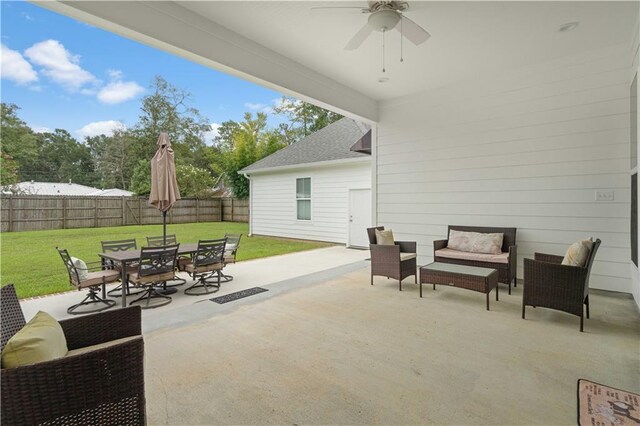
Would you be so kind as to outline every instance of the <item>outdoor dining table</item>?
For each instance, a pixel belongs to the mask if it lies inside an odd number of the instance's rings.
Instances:
[[[141,250],[128,250],[124,251],[101,253],[98,256],[105,260],[109,260],[115,263],[119,263],[121,267],[122,293],[122,298],[121,307],[126,307],[126,293],[127,287],[126,283],[127,279],[127,264],[139,262]],[[197,252],[198,244],[196,243],[187,243],[185,244],[180,244],[177,254],[179,255],[184,254],[192,254]]]

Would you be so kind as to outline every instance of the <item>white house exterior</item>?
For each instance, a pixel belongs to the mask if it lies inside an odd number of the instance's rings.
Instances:
[[[569,244],[588,235],[603,239],[592,269],[590,287],[632,294],[640,307],[640,274],[631,260],[631,203],[638,202],[637,191],[631,195],[631,175],[639,170],[632,162],[631,143],[637,144],[638,115],[631,114],[639,99],[630,95],[630,87],[639,70],[640,14],[639,2],[414,2],[409,11],[412,20],[428,28],[433,37],[419,47],[405,42],[405,60],[400,64],[401,44],[388,42],[386,78],[381,78],[383,51],[379,32],[355,51],[342,49],[364,22],[360,13],[324,18],[311,15],[308,2],[241,2],[123,2],[115,9],[106,2],[36,2],[49,8],[204,64],[342,113],[372,125],[372,200],[374,223],[393,228],[398,239],[418,241],[418,264],[432,259],[433,240],[445,237],[448,224],[508,226],[518,227],[518,279],[523,277],[522,261],[537,252],[564,253]]]
[[[366,229],[371,223],[371,165],[370,155],[354,152],[349,149],[363,137],[367,129],[350,119],[345,118],[247,167],[240,172],[250,179],[250,233],[254,234],[333,242],[362,247],[367,246]]]

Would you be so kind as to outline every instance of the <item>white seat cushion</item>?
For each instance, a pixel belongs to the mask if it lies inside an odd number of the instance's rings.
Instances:
[[[413,259],[417,257],[417,254],[415,253],[400,253],[400,260],[403,261]]]
[[[136,339],[141,336],[137,335],[135,336],[131,336],[110,341],[97,344],[81,348],[74,349],[67,352],[66,357],[70,356],[82,354],[90,352],[99,349],[105,348]]]
[[[120,272],[116,270],[104,270],[100,271],[90,272],[86,274],[86,279],[82,280],[78,286],[80,288],[84,288],[92,286],[100,285],[104,283],[106,284],[117,281],[120,277]],[[72,281],[75,283],[75,280]]]
[[[448,248],[444,248],[436,251],[435,254],[436,257],[443,257],[448,258],[482,262],[493,263],[499,263],[508,264],[509,260],[509,253],[494,254],[476,253],[466,252],[455,250]]]

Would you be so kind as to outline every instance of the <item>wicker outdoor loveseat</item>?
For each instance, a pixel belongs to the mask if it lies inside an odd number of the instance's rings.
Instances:
[[[502,253],[498,255],[462,252],[448,248],[448,239],[438,240],[434,240],[434,261],[439,262],[465,265],[496,269],[499,273],[499,282],[509,285],[509,294],[511,294],[511,282],[517,287],[516,280],[517,257],[516,234],[516,228],[494,227],[462,226],[449,225],[447,235],[449,236],[451,230],[467,232],[486,233],[503,233]]]
[[[67,425],[107,424],[130,425],[145,425],[146,419],[143,359],[144,345],[141,330],[141,307],[130,307],[60,321],[70,353],[61,358],[13,368],[2,368],[0,380],[1,392],[1,423],[8,425],[34,425],[38,424]],[[1,308],[1,332],[0,349],[4,348],[8,340],[25,325],[25,319],[12,284],[0,288]]]

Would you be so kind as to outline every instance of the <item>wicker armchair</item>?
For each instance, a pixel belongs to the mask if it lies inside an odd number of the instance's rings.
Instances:
[[[127,338],[119,342],[106,345],[54,360],[15,368],[0,370],[1,402],[1,423],[10,425],[61,424],[70,425],[95,424],[145,425],[146,418],[143,360],[144,354],[144,345],[141,333],[141,315],[138,306],[89,315],[60,321],[70,351]],[[12,284],[0,289],[1,307],[1,350],[9,339],[26,323]]]
[[[417,283],[417,261],[416,257],[417,249],[417,242],[396,241],[394,245],[378,245],[375,233],[375,230],[384,230],[384,226],[380,226],[367,229],[370,244],[371,262],[371,285],[373,285],[373,279],[374,275],[397,279],[399,282],[399,291],[402,291],[402,280],[412,275],[414,276],[414,283]]]
[[[563,256],[538,253],[534,254],[534,259],[524,259],[524,286],[522,310],[522,318],[525,319],[525,306],[542,307],[563,311],[580,317],[580,331],[583,332],[584,316],[584,308],[586,304],[586,317],[589,318],[589,278],[592,265],[597,251],[601,243],[601,239],[595,239],[585,267],[562,265]]]

